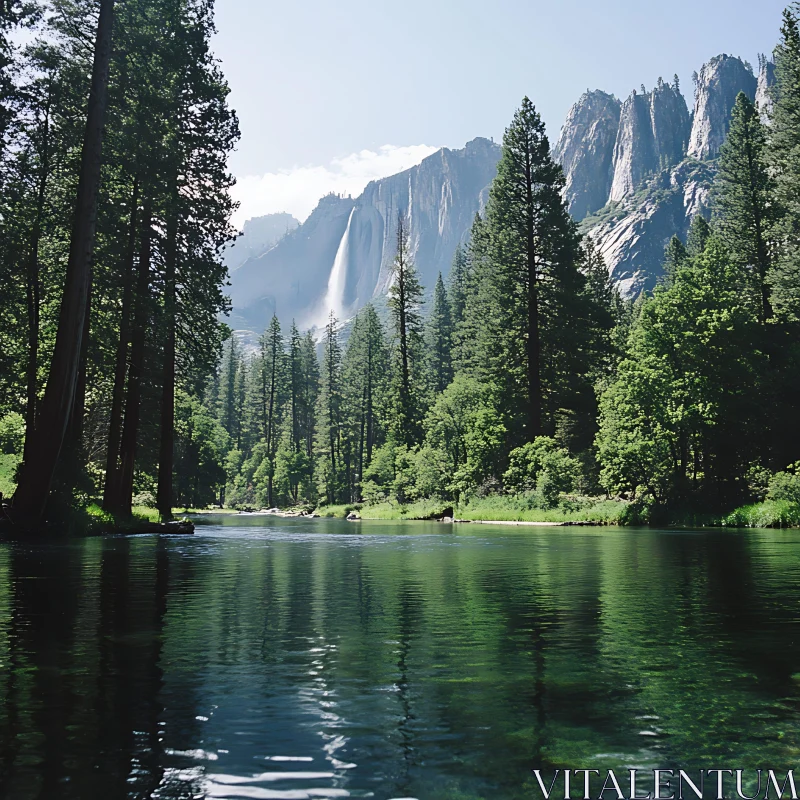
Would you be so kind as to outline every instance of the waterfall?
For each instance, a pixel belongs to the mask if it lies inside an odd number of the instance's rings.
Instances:
[[[346,228],[337,251],[329,278],[327,290],[323,303],[323,312],[325,316],[325,324],[327,324],[328,316],[332,309],[337,318],[341,320],[345,312],[344,296],[346,284],[349,247],[350,229],[355,207],[351,211]]]

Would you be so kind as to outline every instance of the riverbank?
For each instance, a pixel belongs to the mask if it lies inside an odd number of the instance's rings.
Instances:
[[[344,518],[353,513],[365,520],[439,520],[445,518],[460,522],[552,526],[579,525],[619,525],[642,524],[643,520],[637,519],[637,509],[625,501],[584,499],[550,509],[531,508],[523,499],[500,496],[473,500],[464,504],[455,504],[439,500],[422,500],[406,504],[387,502],[372,505],[354,504],[318,507],[314,513],[327,518]]]
[[[446,518],[464,522],[548,526],[590,525],[603,526],[626,526],[654,524],[679,527],[718,528],[800,528],[800,504],[779,500],[770,500],[740,507],[727,514],[711,514],[691,512],[653,512],[652,507],[620,500],[596,498],[566,498],[554,509],[531,508],[523,497],[495,496],[472,500],[462,505],[436,500],[423,500],[405,504],[387,502],[371,505],[353,504],[318,507],[314,513],[323,517],[344,519],[354,513],[364,520],[434,520]]]
[[[131,518],[120,518],[103,510],[100,506],[94,504],[85,508],[87,532],[91,535],[110,534],[134,535],[149,534],[153,533],[173,535],[190,535],[194,533],[195,529],[194,523],[185,518],[172,520],[166,522],[161,520],[159,512],[155,509],[144,507],[133,507]]]

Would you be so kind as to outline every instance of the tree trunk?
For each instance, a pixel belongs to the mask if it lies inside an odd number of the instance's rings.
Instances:
[[[123,270],[123,295],[119,336],[116,355],[106,462],[106,472],[104,484],[103,508],[110,512],[115,504],[114,494],[119,481],[119,456],[126,369],[130,336],[130,326],[133,274],[137,228],[138,200],[139,188],[138,179],[134,179],[131,203],[128,250]]]
[[[128,372],[128,388],[125,407],[125,417],[121,440],[120,464],[119,477],[113,511],[130,517],[132,507],[133,476],[134,472],[136,448],[139,429],[142,373],[144,364],[146,337],[146,329],[148,320],[150,263],[151,258],[152,214],[150,202],[145,203],[140,257],[139,261],[136,292],[136,304],[132,339],[130,364]]]
[[[84,426],[87,374],[88,353],[90,338],[91,312],[92,277],[90,272],[89,284],[87,288],[87,300],[85,310],[79,369],[71,418],[65,443],[69,449],[73,467],[78,467],[81,462],[79,457],[81,452]]]
[[[176,293],[176,277],[178,210],[175,206],[170,213],[167,234],[167,246],[165,262],[165,321],[166,329],[162,386],[161,415],[161,429],[157,497],[157,507],[163,520],[172,518],[174,448],[175,375],[177,298]]]
[[[71,417],[79,369],[91,263],[97,220],[97,199],[101,168],[103,128],[107,103],[109,67],[113,26],[114,0],[101,0],[87,118],[70,249],[55,346],[47,385],[35,428],[26,434],[33,438],[26,448],[30,458],[23,466],[14,499],[14,515],[21,522],[37,526],[42,520],[56,467]]]
[[[40,306],[40,295],[39,252],[47,182],[49,177],[50,121],[51,89],[49,89],[42,131],[41,168],[37,197],[36,211],[32,231],[27,270],[26,288],[28,319],[28,353],[26,399],[26,431],[30,431],[32,435],[26,435],[23,461],[30,461],[32,454],[31,449],[36,422],[38,395],[38,361]]]

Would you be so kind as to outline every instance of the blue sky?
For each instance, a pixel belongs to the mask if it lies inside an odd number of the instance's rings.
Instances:
[[[673,0],[659,4],[630,0],[542,2],[538,0],[402,0],[217,0],[218,35],[213,44],[232,88],[231,102],[241,116],[242,140],[230,166],[241,182],[238,196],[244,205],[239,218],[286,209],[303,218],[316,198],[326,190],[359,192],[365,181],[412,165],[437,146],[460,147],[475,135],[499,138],[523,95],[529,95],[544,117],[553,142],[570,106],[585,89],[602,89],[623,97],[643,82],[648,88],[678,72],[688,102],[692,99],[691,73],[718,52],[738,55],[756,65],[757,52],[770,52],[777,40],[784,0]]]

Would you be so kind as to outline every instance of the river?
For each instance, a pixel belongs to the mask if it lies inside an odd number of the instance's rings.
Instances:
[[[796,767],[800,740],[800,531],[688,532],[601,528],[536,529],[442,524],[223,517],[208,520],[193,537],[105,537],[58,544],[0,544],[0,798],[263,798],[275,800],[352,797],[458,800],[534,797],[533,768]]]

